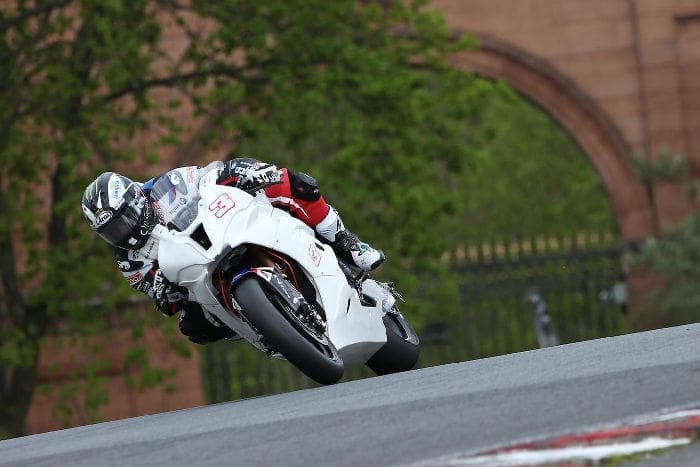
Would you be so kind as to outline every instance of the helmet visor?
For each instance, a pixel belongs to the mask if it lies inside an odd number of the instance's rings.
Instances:
[[[111,244],[117,247],[128,249],[138,246],[146,235],[148,235],[148,231],[142,233],[143,215],[146,202],[146,198],[138,185],[132,182],[127,188],[123,196],[123,203],[110,220],[98,228],[95,232]]]

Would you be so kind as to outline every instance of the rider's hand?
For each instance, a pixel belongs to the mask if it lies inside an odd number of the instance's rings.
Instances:
[[[243,174],[241,174],[238,184],[239,187],[247,191],[252,191],[266,185],[278,183],[281,181],[281,176],[280,172],[276,166],[271,164],[260,164],[257,166],[246,168]]]
[[[186,288],[169,281],[163,274],[162,270],[158,269],[155,274],[153,282],[154,299],[155,299],[156,307],[165,315],[170,317],[185,307],[189,294]]]

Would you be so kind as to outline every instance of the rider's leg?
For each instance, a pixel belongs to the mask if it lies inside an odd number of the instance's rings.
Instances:
[[[281,183],[275,184],[270,186],[265,189],[265,193],[274,206],[285,210],[311,227],[315,227],[326,215],[329,209],[327,204],[320,193],[314,179],[307,175],[302,173],[297,173],[285,168],[280,169],[281,175]]]
[[[372,270],[379,266],[384,260],[384,253],[363,242],[354,234],[346,229],[336,210],[327,203],[321,195],[316,180],[307,174],[293,172],[287,169],[282,169],[282,183],[270,186],[265,191],[272,204],[285,209],[311,227],[330,244],[338,256],[345,261],[355,265],[366,271]]]
[[[355,265],[366,271],[370,271],[376,269],[385,259],[383,252],[361,241],[356,235],[345,228],[342,220],[335,209],[329,206],[329,212],[320,223],[315,226],[316,232],[328,241],[338,256],[345,261]]]
[[[206,317],[200,305],[194,302],[188,302],[187,307],[181,313],[179,323],[179,328],[182,333],[188,337],[190,341],[199,344],[205,344],[225,338],[231,339],[237,336],[236,332],[224,325],[218,326],[219,323],[215,324]]]

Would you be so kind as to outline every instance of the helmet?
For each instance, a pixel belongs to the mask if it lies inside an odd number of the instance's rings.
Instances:
[[[155,225],[153,210],[139,183],[115,172],[104,172],[85,189],[82,200],[82,207],[84,215],[93,230],[110,244],[116,247],[124,249],[134,249],[143,246]]]

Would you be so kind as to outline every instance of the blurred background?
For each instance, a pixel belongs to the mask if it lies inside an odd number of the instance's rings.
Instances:
[[[132,290],[117,271],[111,251],[83,222],[79,200],[87,183],[104,170],[116,170],[143,181],[168,169],[245,155],[306,172],[318,179],[325,198],[342,212],[347,225],[370,243],[385,250],[389,259],[376,276],[394,281],[407,299],[403,309],[422,336],[420,368],[696,321],[700,316],[700,219],[697,215],[697,184],[700,169],[700,0],[435,0],[431,1],[315,0],[0,0],[0,325],[0,439],[61,428],[310,387],[314,384],[286,362],[274,361],[239,341],[196,346],[178,334],[176,320],[161,316],[145,296]],[[368,370],[352,369],[343,380],[373,376]]]

